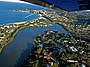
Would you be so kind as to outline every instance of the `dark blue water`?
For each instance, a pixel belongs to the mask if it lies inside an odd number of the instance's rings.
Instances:
[[[33,28],[35,27],[29,28],[24,29],[20,31],[19,31],[17,35],[13,41],[5,47],[3,51],[0,55],[0,67],[15,67],[16,64],[16,67],[21,67],[21,66],[28,57],[31,50],[32,50],[33,44],[33,40],[38,34],[42,34],[44,30],[45,31],[50,30],[58,31],[64,33],[69,33],[67,31],[63,29],[63,27],[56,24],[54,26],[50,27],[46,27],[40,28],[42,27]]]
[[[42,9],[49,10],[49,8],[47,8],[40,6],[32,4],[16,3],[12,2],[6,2],[0,1],[0,24],[6,24],[10,23],[21,22],[35,19],[39,17],[39,15],[38,14],[34,14],[27,12],[15,12],[12,10],[21,9],[28,9],[33,10],[37,9],[42,10]],[[24,17],[29,16],[26,18]]]

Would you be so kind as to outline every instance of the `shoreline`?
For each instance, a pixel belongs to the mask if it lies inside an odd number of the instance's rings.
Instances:
[[[45,62],[49,62],[45,65],[47,66],[51,59],[53,62],[52,61],[53,65],[50,67],[59,67],[60,65],[59,66],[58,62],[61,63],[61,62],[66,61],[66,65],[68,63],[69,65],[69,61],[76,61],[72,63],[74,64],[75,63],[79,63],[78,67],[79,66],[81,66],[82,60],[88,59],[87,58],[87,56],[83,56],[84,57],[86,58],[82,58],[82,56],[80,56],[78,57],[80,58],[77,58],[79,53],[80,52],[78,48],[82,48],[86,50],[84,50],[85,53],[87,49],[86,48],[85,46],[84,48],[80,45],[76,46],[75,44],[78,40],[77,39],[73,39],[72,36],[68,37],[70,35],[66,35],[62,33],[57,31],[51,31],[53,30],[49,31],[44,31],[44,33],[40,34],[35,38],[34,39],[33,44],[34,44],[31,52],[28,59],[26,60],[22,66],[24,67],[33,66],[37,66],[35,65],[42,67],[44,66]],[[66,38],[70,38],[67,40],[67,43],[64,38],[63,40],[64,37]],[[58,66],[55,66],[54,63],[56,62]],[[59,46],[58,42],[62,42],[61,43]],[[68,53],[68,50],[66,48],[66,46],[69,50],[70,49]],[[86,61],[85,65],[88,65],[86,64],[87,62],[86,60],[85,63]],[[46,38],[45,36],[48,34],[48,35]],[[79,42],[82,44],[82,43],[80,40]],[[69,44],[72,43],[72,46]],[[60,40],[58,39],[56,38],[60,38]],[[42,63],[40,62],[45,61]],[[64,54],[63,54],[64,52],[66,53]],[[62,63],[64,66],[65,62],[64,64]],[[58,49],[53,49],[56,48]],[[65,49],[65,50],[61,50],[64,49]],[[65,55],[67,54],[68,56]],[[50,57],[52,58],[47,58]],[[64,44],[64,48],[63,46]],[[72,55],[71,53],[72,51]],[[57,54],[57,58],[56,56]],[[60,41],[61,40],[63,41]],[[72,49],[73,48],[75,49]],[[34,63],[35,62],[37,63]],[[66,50],[66,52],[65,51]]]
[[[17,30],[16,31],[13,35],[11,39],[9,39],[9,40],[0,50],[0,54],[1,54],[4,48],[11,42],[12,42],[15,37],[20,30],[25,29],[23,28]]]
[[[4,40],[3,39],[1,43],[2,46],[0,46],[0,55],[2,52],[5,46],[6,47],[9,43],[12,42],[15,37],[19,31],[26,28],[29,28],[29,27],[31,28],[31,27],[38,27],[39,26],[39,27],[44,27],[44,26],[47,26],[48,27],[48,26],[52,26],[53,24],[49,23],[48,21],[47,23],[44,23],[44,21],[46,21],[45,18],[42,17],[39,17],[40,18],[34,19],[34,20],[26,21],[26,22],[16,22],[16,23],[8,24],[8,27],[9,25],[17,25],[18,26],[18,28],[16,27],[17,29],[14,30],[14,32],[12,32],[9,35],[7,35],[7,37],[6,37],[7,40],[5,40],[5,37]],[[44,19],[43,21],[43,23],[40,24],[40,22],[41,20]],[[38,19],[39,23],[36,22]],[[7,25],[4,25],[7,26]],[[34,25],[32,26],[32,25]],[[13,30],[11,29],[11,30]],[[33,23],[32,23],[33,22]],[[31,25],[31,26],[30,26]],[[15,28],[15,27],[14,28]],[[8,39],[7,38],[8,38]]]
[[[55,23],[60,25],[68,32],[76,39],[78,39],[78,38],[87,42],[90,43],[89,39],[87,37],[86,39],[82,37],[77,37],[79,36],[69,30],[67,29],[68,28],[63,25],[59,23]]]

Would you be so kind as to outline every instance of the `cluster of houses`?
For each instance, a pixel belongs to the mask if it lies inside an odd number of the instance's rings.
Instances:
[[[10,25],[6,25],[0,26],[0,42],[4,41],[2,40],[6,38],[4,37],[8,37],[6,36],[14,32],[19,26],[16,24],[8,24]]]
[[[87,61],[88,63],[87,58],[88,60],[87,53],[87,47],[88,47],[86,42],[84,41],[74,39],[74,38],[67,34],[62,33],[55,31],[46,31],[42,34],[37,36],[34,40],[34,46],[31,54],[30,55],[29,60],[28,58],[27,64],[24,65],[24,67],[28,67],[28,65],[34,66],[45,67],[64,67],[68,66],[69,67],[73,66],[74,67],[76,66],[77,67],[79,66],[82,67],[80,66],[85,67],[88,65]]]
[[[9,44],[9,40],[14,38],[11,37],[15,34],[13,33],[15,33],[24,28],[31,27],[43,27],[48,26],[48,27],[53,25],[53,24],[48,22],[47,20],[46,22],[46,19],[42,17],[40,17],[34,20],[24,22],[20,22],[11,24],[3,25],[0,26],[0,50],[2,50],[5,45],[7,45],[8,42]]]
[[[85,22],[87,22],[87,21],[83,21],[83,19],[85,19],[89,21],[90,17],[89,19],[89,15],[90,13],[85,13],[77,11],[73,12],[69,12],[61,10],[31,10],[25,9],[27,10],[15,10],[21,12],[25,12],[30,11],[28,12],[36,13],[40,15],[42,18],[42,16],[48,19],[53,22],[58,23],[64,26],[68,31],[73,33],[77,35],[78,38],[78,33],[79,34],[83,34],[85,36],[79,36],[81,38],[85,40],[85,39],[88,40],[90,39],[90,36],[88,34],[90,33],[89,29],[90,27],[89,23],[87,26]],[[84,25],[80,24],[76,24],[81,22],[82,24],[84,22],[85,24]],[[79,22],[78,19],[81,19]]]
[[[30,10],[26,9],[24,10],[20,9],[22,10],[18,9],[13,11],[18,12],[30,12]]]
[[[19,23],[10,24],[6,25],[1,25],[0,28],[0,43],[4,37],[5,39],[5,35],[6,37],[8,33],[9,34],[13,32],[17,29],[21,27],[22,26],[32,27],[39,26],[51,26],[53,25],[45,21],[45,18],[41,17],[35,20],[29,21],[28,21],[24,23],[21,22]]]
[[[48,26],[52,26],[52,23],[48,23],[50,22],[46,21],[46,18],[42,17],[39,18],[35,20],[29,21],[27,21],[27,25],[30,27],[36,27],[41,26],[39,27]]]
[[[47,31],[45,32],[44,33],[44,34],[38,36],[34,39],[34,43],[33,54],[30,55],[31,57],[28,62],[30,62],[26,65],[28,66],[29,65],[34,66],[38,66],[38,65],[42,67],[44,66],[49,67],[61,67],[70,66],[68,67],[72,66],[72,67],[76,66],[76,67],[80,66],[84,67],[86,66],[88,62],[87,60],[89,59],[90,53],[88,50],[88,45],[85,41],[77,40],[70,36],[65,34],[62,34],[56,31]],[[83,36],[82,33],[83,35],[84,34],[87,36],[90,32],[89,33],[90,25],[83,25],[79,24],[81,25],[75,23],[77,18],[76,17],[77,15],[81,15],[77,17],[80,17],[78,18],[84,19],[83,14],[81,14],[78,12],[69,12],[54,10],[31,10],[25,9],[27,10],[16,10],[16,12],[30,12],[39,14],[41,18],[44,17],[48,19],[53,22],[58,23],[62,25],[70,32],[71,32],[75,33],[79,36]],[[28,23],[24,24],[31,27],[41,26],[42,28],[43,24],[45,26],[50,26],[53,24],[48,23],[47,24],[45,20],[45,22],[39,19],[40,20],[35,20],[30,22],[30,24]],[[88,35],[88,37],[83,37],[86,38],[90,38],[90,35]],[[87,18],[86,14],[85,16],[84,14],[85,18]],[[77,34],[81,34],[82,35],[79,35]]]
[[[86,21],[81,21],[86,18],[86,19],[88,19],[89,22],[89,18],[88,15],[84,14],[82,15],[82,13],[79,12],[64,12],[64,11],[60,12],[58,10],[31,10],[30,12],[32,12],[32,13],[37,13],[40,14],[41,16],[45,17],[53,22],[63,25],[69,32],[75,33],[73,35],[76,34],[78,38],[78,34],[83,34],[84,36],[79,36],[81,38],[85,40],[86,39],[86,40],[89,40],[90,39],[90,36],[88,35],[90,32],[89,30],[90,29],[90,24],[86,24]],[[80,21],[78,21],[78,17],[80,17],[81,19]],[[82,25],[82,24],[77,24],[80,23],[80,22],[83,23],[84,22],[85,24]],[[82,17],[85,17],[85,18]],[[83,15],[85,15],[83,16]],[[80,15],[80,16],[79,16]],[[78,16],[78,17],[77,16]],[[77,21],[78,21],[78,22]]]
[[[56,10],[32,10],[29,12],[36,13],[41,14],[41,15],[50,19],[54,22],[64,22],[65,23],[73,21],[73,20],[66,17],[59,15],[61,14],[65,11],[62,12],[63,11],[59,12]],[[66,13],[67,12],[65,12],[65,13]]]

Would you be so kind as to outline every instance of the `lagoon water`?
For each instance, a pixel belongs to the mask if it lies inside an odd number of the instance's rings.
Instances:
[[[31,49],[32,51],[33,44],[33,40],[38,34],[42,34],[44,32],[42,31],[50,30],[59,31],[63,33],[68,33],[63,27],[57,24],[55,24],[51,27],[39,27],[33,28],[35,27],[29,28],[27,28],[22,30],[18,32],[14,40],[5,47],[3,51],[0,55],[0,67],[16,67],[14,66],[18,67],[22,67],[21,66],[28,57],[30,53]],[[45,7],[42,7],[34,5],[30,4],[32,5],[25,4],[21,4],[6,2],[0,2],[0,24],[4,24],[17,22],[20,21],[20,22],[23,21],[31,20],[35,19],[39,17],[39,15],[35,14],[34,15],[31,13],[19,13],[21,12],[17,13],[13,12],[14,9],[27,9],[25,8],[32,9],[42,9]],[[27,18],[24,18],[27,16],[30,15],[32,15]]]

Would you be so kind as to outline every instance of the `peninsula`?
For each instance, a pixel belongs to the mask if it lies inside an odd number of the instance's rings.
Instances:
[[[82,66],[87,67],[88,63],[89,65],[88,61],[89,62],[87,54],[88,47],[87,43],[82,41],[83,40],[77,40],[75,39],[71,36],[67,34],[59,33],[61,32],[54,31],[50,30],[52,31],[44,31],[44,33],[43,34],[39,34],[34,40],[34,45],[31,53],[30,54],[29,58],[25,63],[23,66],[24,67],[67,67],[65,66],[72,67],[80,67]]]

